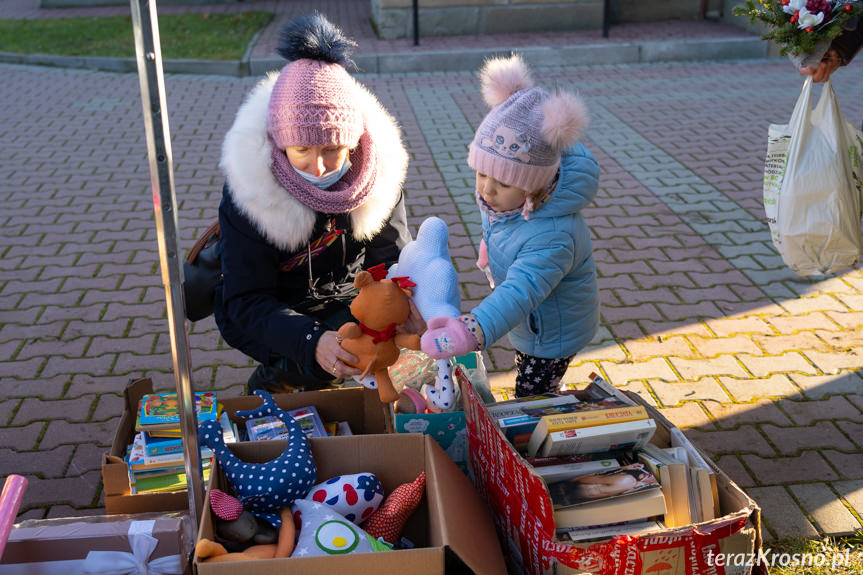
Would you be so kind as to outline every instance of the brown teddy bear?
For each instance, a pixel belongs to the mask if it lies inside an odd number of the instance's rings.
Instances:
[[[406,278],[387,279],[383,266],[376,266],[366,271],[362,271],[355,277],[354,286],[360,291],[350,306],[351,313],[360,323],[348,322],[342,325],[338,332],[343,338],[342,347],[360,359],[356,364],[348,364],[364,371],[359,378],[374,374],[381,401],[385,403],[396,401],[399,396],[392,383],[387,368],[398,360],[401,347],[416,350],[420,349],[420,337],[415,334],[396,334],[396,326],[406,321],[410,314],[409,287],[416,286]]]

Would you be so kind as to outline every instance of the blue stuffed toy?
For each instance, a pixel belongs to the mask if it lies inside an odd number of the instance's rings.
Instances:
[[[316,483],[316,467],[311,451],[309,440],[297,422],[289,414],[278,407],[270,394],[262,390],[255,390],[255,394],[263,399],[264,404],[253,410],[235,412],[239,418],[257,418],[270,415],[278,417],[284,424],[290,435],[285,449],[281,455],[275,459],[264,463],[249,463],[238,459],[223,441],[221,427],[218,421],[204,421],[199,426],[199,443],[212,449],[216,458],[230,483],[234,488],[243,507],[280,529],[279,542],[290,540],[289,547],[293,547],[294,531],[290,508],[294,501],[303,498]],[[291,525],[283,526],[283,521],[290,521]]]
[[[448,247],[448,226],[441,218],[429,217],[421,224],[415,240],[409,243],[402,249],[398,262],[389,269],[389,277],[409,276],[416,284],[412,292],[412,299],[420,313],[426,321],[432,318],[443,316],[455,318],[460,315],[460,299],[458,283],[458,275],[452,263]],[[454,403],[454,385],[448,359],[437,360],[438,371],[435,387],[423,386],[423,391],[431,403],[440,410],[450,410]]]

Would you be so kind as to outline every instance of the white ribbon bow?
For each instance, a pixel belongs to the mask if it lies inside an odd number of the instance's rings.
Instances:
[[[88,553],[81,571],[82,575],[181,575],[183,571],[181,555],[173,555],[160,558],[149,561],[149,557],[155,549],[159,542],[152,534],[154,520],[148,521],[133,521],[130,526],[128,536],[132,552],[110,551],[92,551]]]

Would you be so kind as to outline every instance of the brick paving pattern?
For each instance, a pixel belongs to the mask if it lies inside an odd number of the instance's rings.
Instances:
[[[825,278],[801,278],[786,269],[771,243],[761,208],[761,173],[768,124],[787,121],[802,81],[783,59],[729,62],[550,68],[535,69],[539,83],[575,88],[585,97],[593,117],[585,141],[602,166],[599,196],[585,213],[593,235],[602,299],[602,327],[591,345],[575,358],[563,381],[580,387],[595,370],[621,388],[637,392],[679,426],[762,506],[766,538],[846,534],[861,528],[863,508],[863,276],[860,267]],[[0,200],[0,469],[29,477],[22,519],[102,513],[99,458],[109,445],[120,413],[122,388],[131,378],[151,377],[160,391],[174,388],[163,289],[160,276],[137,78],[129,74],[0,65]],[[468,310],[489,292],[483,274],[474,269],[479,223],[465,147],[486,110],[470,72],[359,76],[400,121],[412,160],[405,188],[413,231],[429,214],[443,217],[450,224],[450,246],[462,285],[463,309]],[[215,217],[223,180],[218,170],[221,140],[254,78],[172,75],[166,77],[182,248],[186,250]],[[189,326],[194,387],[238,396],[254,365],[245,357],[224,345],[211,318]],[[834,83],[845,116],[856,123],[863,119],[863,78],[856,64],[838,73]],[[484,358],[497,391],[512,389],[512,350],[504,339],[489,349]],[[210,9],[274,9],[281,15],[313,3],[252,2]],[[51,17],[29,0],[9,0],[1,10],[28,17]],[[352,18],[357,2],[327,1],[338,18]],[[363,46],[376,43],[356,25],[350,30]],[[65,12],[111,13],[111,7]],[[459,39],[440,39],[441,46],[458,46]],[[255,50],[269,50],[264,34]]]

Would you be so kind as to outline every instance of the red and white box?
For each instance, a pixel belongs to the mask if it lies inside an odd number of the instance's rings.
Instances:
[[[595,575],[644,575],[656,573],[671,575],[741,575],[766,573],[760,565],[724,567],[709,559],[718,554],[747,554],[756,559],[761,546],[760,510],[755,502],[750,498],[720,470],[714,466],[720,511],[717,519],[681,527],[664,529],[640,536],[619,535],[608,541],[589,543],[574,543],[557,539],[550,496],[545,482],[515,449],[500,430],[471,384],[465,371],[458,368],[456,375],[461,386],[467,420],[469,456],[475,484],[490,506],[505,553],[513,570],[534,575],[551,575],[589,572]],[[657,431],[652,441],[661,447],[669,446],[669,422],[651,406],[645,404],[636,394],[626,394],[633,400],[645,406],[657,423]]]

